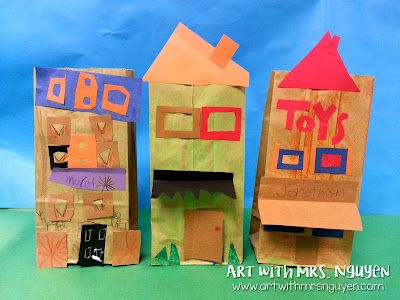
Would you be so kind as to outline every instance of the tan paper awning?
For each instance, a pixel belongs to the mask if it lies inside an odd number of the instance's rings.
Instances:
[[[335,229],[348,230],[353,230],[362,231],[362,224],[357,205],[355,203],[337,202],[296,201],[288,200],[267,200],[260,198],[258,204],[261,221],[263,225],[276,225],[293,226],[313,228]]]

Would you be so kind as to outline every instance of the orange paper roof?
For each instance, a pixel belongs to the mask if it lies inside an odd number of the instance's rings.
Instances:
[[[279,225],[313,228],[352,230],[360,231],[362,228],[361,218],[356,203],[334,202],[293,201],[291,200],[271,200],[259,199],[258,204],[261,221],[263,225]]]
[[[184,25],[179,23],[175,30],[143,78],[144,81],[153,82],[182,84],[195,85],[203,85],[216,84],[247,87],[249,84],[249,72],[230,59],[238,47],[238,45],[224,34],[216,48],[211,45]]]

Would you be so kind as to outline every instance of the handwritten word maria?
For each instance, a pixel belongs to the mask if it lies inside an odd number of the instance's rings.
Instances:
[[[285,129],[292,130],[296,112],[301,111],[310,111],[311,105],[310,101],[302,100],[298,100],[278,99],[277,104],[277,109],[283,110],[287,110]],[[319,121],[318,130],[318,140],[327,140],[328,126],[332,116],[338,108],[334,104],[330,105],[327,109],[323,109],[321,102],[318,102],[312,107]],[[314,118],[308,115],[300,115],[296,121],[296,127],[299,132],[310,132],[317,126]],[[332,144],[334,145],[340,142],[345,136],[344,128],[342,122],[348,118],[348,114],[343,112],[337,115],[336,134],[332,140]]]
[[[303,277],[310,278],[319,278],[321,279],[330,278],[325,271],[326,265],[303,267],[300,266],[296,267],[289,267],[285,265],[283,266],[269,266],[265,267],[261,266],[258,267],[258,276],[261,277],[278,278],[293,279],[294,277],[299,278]],[[390,276],[390,266],[368,265],[354,266],[356,265],[351,265],[342,268],[336,265],[332,271],[335,278],[339,277],[343,277],[351,279],[354,278],[364,278],[368,279],[373,278],[382,278]],[[240,266],[228,265],[226,278],[252,278],[256,266]]]

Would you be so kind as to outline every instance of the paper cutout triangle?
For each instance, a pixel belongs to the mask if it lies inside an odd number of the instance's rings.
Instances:
[[[64,125],[62,124],[52,124],[53,129],[56,134],[56,135],[61,136],[63,133],[64,129]]]
[[[97,122],[97,126],[99,130],[100,133],[103,134],[104,134],[104,130],[106,125],[106,122],[102,121],[98,121],[100,122]]]
[[[106,149],[106,150],[100,153],[99,152],[99,156],[102,161],[105,165],[108,165],[110,161],[111,155],[111,149]]]
[[[180,22],[175,30],[153,63],[144,76],[142,80],[150,82],[169,83],[193,85],[203,85],[216,84],[247,87],[249,84],[249,72],[230,59],[238,47],[236,43],[224,36],[215,48]]]
[[[57,199],[55,202],[55,209],[58,214],[58,216],[63,217],[64,217],[65,214],[67,209],[67,200],[63,199]]]
[[[337,48],[339,43],[340,37],[336,36],[331,37],[330,32],[327,32],[317,45],[315,46],[303,60],[288,73],[278,86],[280,88],[295,88],[319,90],[326,90],[349,91],[358,92],[360,91],[348,72],[341,58]]]

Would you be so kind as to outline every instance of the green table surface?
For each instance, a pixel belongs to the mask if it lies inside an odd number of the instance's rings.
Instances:
[[[232,284],[256,283],[261,284],[277,282],[283,284],[290,279],[259,277],[258,272],[258,265],[248,238],[244,238],[244,253],[245,259],[243,265],[255,267],[252,278],[227,278],[227,266],[182,266],[160,267],[150,266],[150,210],[141,209],[139,223],[142,235],[141,264],[132,266],[116,267],[111,266],[83,268],[76,266],[60,269],[36,269],[34,209],[0,209],[0,299],[124,299],[128,298],[143,299],[225,299],[260,298],[267,299],[341,299],[345,298],[400,299],[400,216],[367,215],[363,216],[364,231],[355,234],[353,249],[352,265],[373,265],[390,266],[391,276],[383,278],[373,279],[360,278],[350,279],[342,277],[334,278],[333,271],[327,269],[326,273],[331,279],[307,278],[292,278],[297,283],[384,283],[384,291],[367,292],[363,291],[340,292],[330,293],[326,291],[233,291]],[[245,233],[247,234],[251,212],[248,208],[245,212]]]

